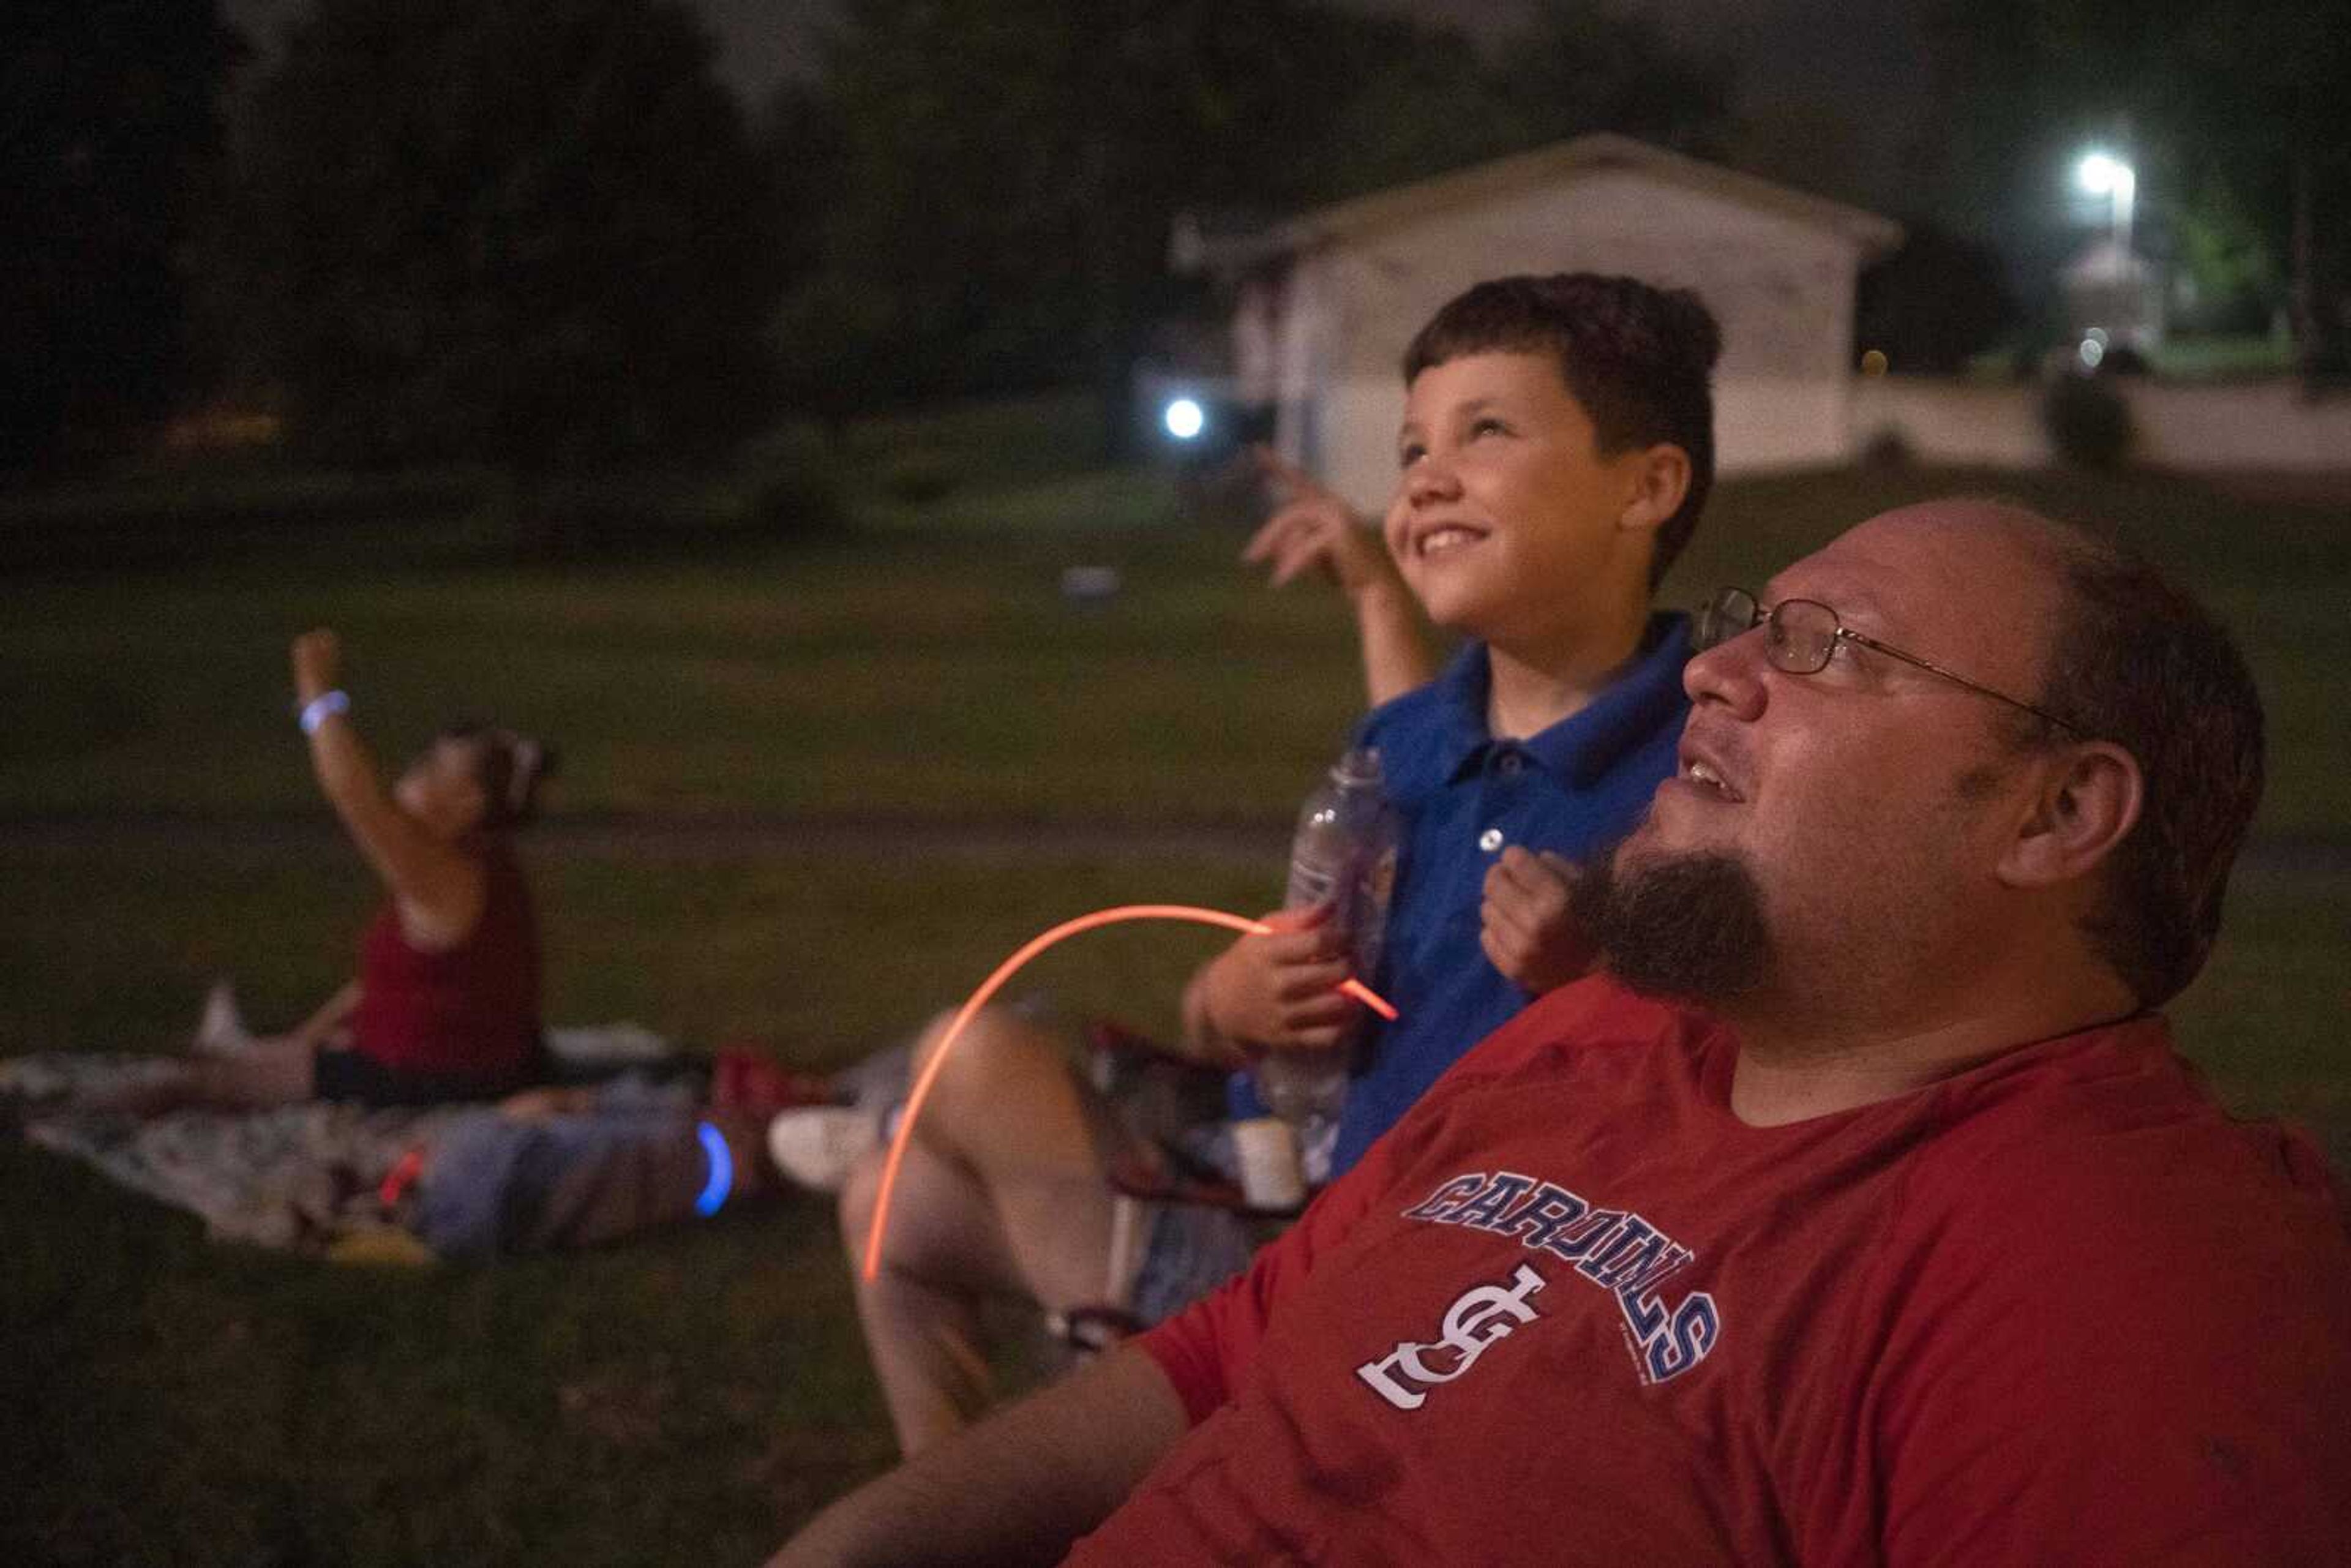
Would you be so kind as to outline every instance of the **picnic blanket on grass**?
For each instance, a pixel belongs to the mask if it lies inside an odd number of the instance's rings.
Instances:
[[[81,1160],[124,1187],[197,1215],[212,1239],[356,1260],[428,1257],[383,1215],[377,1189],[407,1150],[432,1143],[455,1119],[479,1113],[479,1105],[370,1108],[353,1104],[312,1102],[255,1112],[183,1110],[149,1119],[87,1113],[37,1113],[26,1122],[26,1136],[42,1147]],[[35,1103],[64,1094],[133,1083],[168,1071],[176,1058],[101,1053],[48,1053],[0,1060],[0,1086]],[[549,1051],[563,1068],[583,1073],[658,1064],[674,1054],[671,1043],[632,1023],[548,1030]]]

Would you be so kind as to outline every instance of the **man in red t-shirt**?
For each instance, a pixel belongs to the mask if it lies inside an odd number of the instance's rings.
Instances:
[[[2259,698],[2224,632],[2160,578],[2071,530],[1988,503],[1949,501],[1874,518],[1752,595],[1718,594],[1685,679],[1694,704],[1679,762],[1642,827],[1578,888],[1578,905],[1612,972],[1557,990],[1477,1048],[1241,1279],[1101,1364],[834,1506],[777,1559],[781,1564],[1070,1559],[1115,1564],[1204,1562],[2310,1563],[2351,1559],[2351,1243],[2323,1166],[2297,1138],[2227,1119],[2172,1049],[2158,1008],[2201,967],[2262,778]]]

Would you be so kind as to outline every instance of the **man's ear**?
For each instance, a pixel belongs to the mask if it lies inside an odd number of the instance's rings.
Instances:
[[[1659,443],[1624,457],[1633,485],[1619,517],[1619,527],[1630,530],[1655,530],[1677,513],[1689,492],[1692,464],[1685,449],[1670,443]]]
[[[2043,764],[2041,780],[2028,810],[1994,869],[2002,882],[2014,887],[2050,886],[2085,876],[2108,857],[2138,821],[2144,799],[2144,779],[2135,758],[2118,746],[2102,741],[2072,746]]]

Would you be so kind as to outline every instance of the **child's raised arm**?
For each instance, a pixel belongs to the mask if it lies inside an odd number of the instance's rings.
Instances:
[[[1418,610],[1379,537],[1339,496],[1265,446],[1251,448],[1251,458],[1283,501],[1244,546],[1243,561],[1269,566],[1270,583],[1280,588],[1310,570],[1321,570],[1346,595],[1356,619],[1370,706],[1375,706],[1424,685],[1434,674],[1434,662],[1422,635]]]

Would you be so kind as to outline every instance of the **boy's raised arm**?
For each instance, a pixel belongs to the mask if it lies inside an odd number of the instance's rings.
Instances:
[[[1140,1350],[1124,1349],[1009,1407],[832,1504],[772,1559],[768,1568],[852,1568],[855,1565],[987,1564],[1053,1561],[1118,1507],[1133,1488],[1188,1428],[1183,1405],[1158,1364]]]
[[[1375,707],[1427,683],[1436,669],[1423,634],[1417,605],[1389,558],[1377,531],[1363,523],[1343,498],[1268,447],[1252,448],[1250,457],[1284,500],[1244,547],[1243,560],[1268,566],[1270,583],[1280,588],[1311,569],[1329,576],[1347,598],[1356,619],[1370,706]]]

